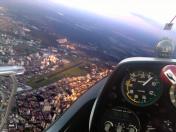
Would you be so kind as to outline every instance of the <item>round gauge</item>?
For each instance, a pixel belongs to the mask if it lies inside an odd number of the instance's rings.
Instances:
[[[170,91],[170,98],[172,103],[175,107],[176,109],[176,87],[175,86],[171,86]]]
[[[100,125],[101,131],[102,132],[139,132],[141,128],[140,121],[137,115],[132,111],[127,108],[121,107],[116,107],[112,109],[106,111],[102,117],[101,122],[101,127]]]
[[[173,43],[172,40],[166,39],[161,40],[157,45],[156,48],[156,52],[158,56],[159,57],[164,58],[168,58],[172,57],[172,56],[174,52],[174,50],[175,48]]]
[[[160,97],[162,93],[162,87],[159,79],[157,75],[151,72],[145,71],[135,71],[130,73],[125,76],[122,85],[122,91],[123,95],[127,101],[133,104],[134,105],[144,107],[144,106],[148,106],[156,102]]]

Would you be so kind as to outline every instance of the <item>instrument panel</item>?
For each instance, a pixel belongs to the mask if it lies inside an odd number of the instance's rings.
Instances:
[[[120,132],[142,132],[140,131],[149,132],[176,132],[176,120],[174,116],[176,113],[176,86],[172,86],[170,87],[163,84],[159,73],[153,70],[147,69],[142,69],[127,69],[122,79],[120,86],[116,92],[121,93],[121,97],[120,100],[122,105],[112,109],[104,114],[107,116],[103,116],[104,126],[104,131],[107,132],[115,131]],[[134,126],[131,129],[130,126]],[[108,117],[107,115],[112,115]],[[134,119],[132,122],[132,118]]]
[[[143,122],[142,131],[149,132],[155,132],[159,131],[164,132],[175,132],[176,130],[176,121],[172,116],[176,115],[176,86],[170,86],[170,87],[163,84],[161,79],[160,77],[160,73],[153,70],[143,69],[131,69],[133,70],[128,70],[122,79],[119,92],[121,92],[123,99],[129,104],[128,109],[129,107],[138,111],[138,118],[142,120],[139,121]],[[169,113],[165,112],[168,110]]]
[[[167,84],[162,80],[161,75],[162,68],[168,65],[176,65],[176,60],[169,60],[165,59],[141,58],[133,58],[131,59],[127,59],[121,62],[118,66],[114,73],[110,76],[109,80],[102,91],[100,96],[97,100],[95,109],[96,113],[92,121],[93,124],[98,119],[105,121],[100,123],[104,125],[101,130],[102,131],[109,132],[113,131],[120,132],[176,132],[176,86],[172,86]],[[140,126],[132,124],[138,129],[129,129],[129,125],[133,122],[129,122],[131,118],[118,117],[118,122],[114,121],[114,112],[116,112],[116,115],[121,115],[123,114],[118,110],[121,109],[131,111],[136,115],[136,119],[138,119]],[[117,124],[124,124],[125,120],[125,127]],[[109,129],[109,126],[113,126],[114,129]],[[112,110],[116,107],[118,111]],[[101,116],[104,114],[109,116]],[[97,128],[98,124],[97,126],[91,128]]]
[[[160,73],[159,72],[155,72],[155,70],[146,69],[142,69],[138,68],[139,69],[132,69],[131,71],[129,68],[123,77],[120,87],[121,91],[119,89],[118,92],[121,92],[122,96],[122,100],[125,100],[126,103],[125,108],[127,106],[133,110],[138,113],[138,117],[142,123],[140,124],[143,124],[142,129],[142,131],[147,132],[155,132],[159,131],[164,132],[175,132],[176,130],[176,121],[174,115],[176,115],[176,86],[168,86],[164,85],[160,77]]]

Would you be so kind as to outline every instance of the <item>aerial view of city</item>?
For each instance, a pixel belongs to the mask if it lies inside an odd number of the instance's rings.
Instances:
[[[103,17],[99,17],[87,12],[84,13],[79,11],[62,6],[51,5],[46,2],[40,3],[41,1],[34,2],[17,0],[9,0],[5,1],[0,1],[0,66],[11,66],[16,65],[25,67],[25,74],[17,77],[18,81],[18,86],[17,93],[15,97],[15,102],[3,131],[16,132],[28,131],[39,132],[45,129],[68,109],[73,102],[99,81],[111,74],[114,69],[117,65],[119,61],[125,58],[133,56],[154,56],[153,50],[154,44],[158,42],[161,38],[161,34],[151,33],[152,26],[145,31],[140,27],[134,27],[133,24],[124,26],[126,23],[122,21],[118,21],[108,20]],[[136,14],[133,14],[136,19],[146,19],[141,17]],[[145,33],[146,38],[142,37]],[[130,33],[129,30],[135,31]],[[160,27],[157,31],[161,31]],[[126,51],[130,49],[130,53]],[[143,22],[144,26],[147,23]]]

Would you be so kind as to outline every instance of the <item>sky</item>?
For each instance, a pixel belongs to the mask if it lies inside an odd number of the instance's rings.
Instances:
[[[55,3],[62,4],[70,7],[75,8],[86,10],[97,14],[106,16],[114,18],[119,17],[124,18],[122,17],[130,16],[132,12],[133,13],[136,13],[140,15],[144,16],[153,20],[163,25],[164,24],[170,21],[176,14],[176,1],[174,0],[49,0]],[[173,22],[176,23],[176,20]]]

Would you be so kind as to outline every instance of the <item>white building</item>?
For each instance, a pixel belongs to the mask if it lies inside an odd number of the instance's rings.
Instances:
[[[67,42],[67,38],[63,38],[61,39],[57,39],[57,42],[61,44],[63,44]]]

